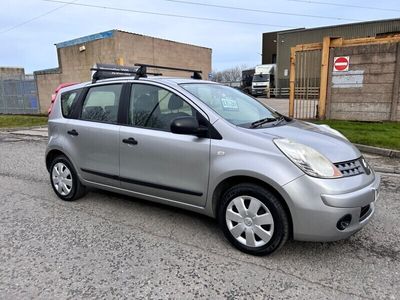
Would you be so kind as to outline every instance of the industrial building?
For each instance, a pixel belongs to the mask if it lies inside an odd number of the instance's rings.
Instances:
[[[321,42],[325,36],[346,38],[346,39],[366,37],[374,37],[385,36],[400,32],[400,19],[392,19],[388,20],[383,20],[355,23],[314,28],[300,28],[291,30],[263,33],[262,54],[262,64],[277,63],[276,87],[280,88],[289,88],[290,49],[296,45],[308,43]],[[316,55],[313,59],[315,62],[315,74],[319,78],[320,63],[320,56]]]
[[[48,69],[34,72],[35,77],[37,84],[41,112],[45,114],[50,103],[51,95],[56,87],[61,83],[70,82],[81,82],[90,80],[91,76],[91,69],[96,63],[125,65],[132,66],[136,63],[185,68],[201,70],[205,79],[211,71],[211,63],[212,49],[173,41],[117,30],[112,30],[104,32],[95,34],[55,44],[57,50],[58,62],[58,67],[53,69]],[[162,70],[163,75],[187,77],[189,73],[173,71],[166,71]]]

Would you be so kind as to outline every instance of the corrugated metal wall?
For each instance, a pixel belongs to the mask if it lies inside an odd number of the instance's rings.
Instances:
[[[269,64],[276,63],[276,54],[275,47],[277,36],[277,32],[272,32],[268,33],[263,33],[262,40],[263,45],[262,46],[263,51],[262,56],[262,64]],[[274,55],[275,57],[275,61],[273,61]]]
[[[392,32],[400,32],[400,19],[395,19],[391,20],[367,22],[342,25],[338,26],[322,27],[318,28],[292,31],[278,33],[277,40],[277,54],[278,76],[278,86],[284,88],[289,86],[290,53],[290,48],[300,44],[318,42],[322,42],[323,37],[327,36],[348,38],[369,37],[373,37],[380,34]],[[319,78],[320,67],[317,64],[315,72]],[[285,69],[288,70],[285,74]]]

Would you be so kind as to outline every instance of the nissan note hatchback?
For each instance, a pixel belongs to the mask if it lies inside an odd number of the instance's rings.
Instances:
[[[74,200],[84,195],[86,187],[94,187],[194,211],[217,219],[226,238],[241,251],[257,255],[269,254],[278,249],[290,238],[302,241],[332,241],[347,238],[368,223],[374,213],[380,180],[359,152],[343,135],[327,126],[314,124],[289,118],[262,104],[255,99],[235,89],[208,81],[161,77],[147,77],[143,76],[111,78],[64,87],[58,92],[49,115],[49,138],[46,153],[46,165],[50,175],[51,185],[58,197],[64,200]]]

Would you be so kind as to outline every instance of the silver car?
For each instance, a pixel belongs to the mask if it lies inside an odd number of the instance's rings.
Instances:
[[[226,238],[241,251],[256,255],[269,254],[283,246],[289,238],[301,241],[332,241],[347,238],[368,223],[374,213],[380,180],[357,149],[343,135],[327,126],[300,121],[286,117],[237,90],[208,81],[159,77],[114,77],[62,88],[57,94],[49,115],[49,138],[46,153],[46,165],[50,175],[51,185],[58,197],[65,201],[74,200],[84,195],[87,187],[99,188],[197,212],[217,219]]]

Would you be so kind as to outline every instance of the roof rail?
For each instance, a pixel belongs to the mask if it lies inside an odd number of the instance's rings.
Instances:
[[[94,71],[92,74],[92,83],[94,83],[98,81],[98,80],[110,78],[130,76],[135,76],[136,79],[137,73],[138,73],[140,68],[138,67],[132,67],[110,64],[97,64],[92,68],[89,70]],[[146,74],[158,76],[163,74],[161,74],[161,73],[148,73]]]
[[[150,74],[152,74],[147,72],[147,68],[152,68],[168,70],[180,71],[189,72],[193,72],[193,74],[190,78],[197,79],[202,79],[201,75],[202,71],[200,70],[196,70],[181,68],[170,67],[164,66],[155,65],[143,64],[134,64],[140,68],[136,71],[135,79],[139,79],[141,77],[148,77],[145,75]]]

